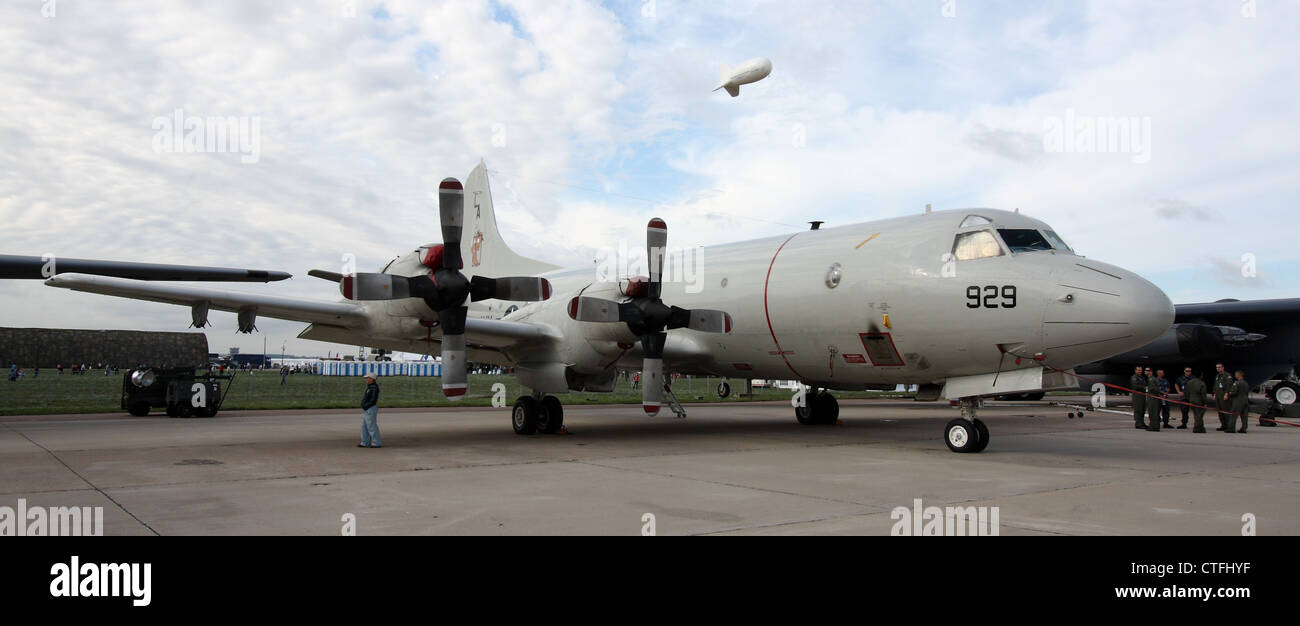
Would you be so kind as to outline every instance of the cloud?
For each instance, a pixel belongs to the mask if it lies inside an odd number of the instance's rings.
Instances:
[[[1219,218],[1216,212],[1209,208],[1195,205],[1180,200],[1164,199],[1156,203],[1156,214],[1163,218],[1181,221],[1191,220],[1198,221],[1211,221]]]

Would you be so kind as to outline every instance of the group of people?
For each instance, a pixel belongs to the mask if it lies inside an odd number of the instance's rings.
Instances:
[[[1171,428],[1171,400],[1176,400],[1181,412],[1181,423],[1176,429],[1187,429],[1189,414],[1194,418],[1193,433],[1205,433],[1204,416],[1212,396],[1220,422],[1217,431],[1229,433],[1247,433],[1250,387],[1242,370],[1230,375],[1221,363],[1216,365],[1216,376],[1211,387],[1203,378],[1201,372],[1189,367],[1184,368],[1183,375],[1171,382],[1163,370],[1153,370],[1149,367],[1138,366],[1130,380],[1135,428],[1151,431]]]
[[[27,372],[16,364],[12,364],[9,370],[8,379],[11,382],[15,382],[26,376]],[[87,364],[73,364],[69,369],[72,375],[83,375],[93,369]],[[100,363],[95,366],[95,370],[102,369],[105,376],[116,373],[118,370],[110,364],[104,364]],[[63,375],[65,367],[61,364],[57,364],[55,368],[58,375]],[[40,367],[38,366],[33,368],[32,373],[33,378],[39,377],[40,373]]]

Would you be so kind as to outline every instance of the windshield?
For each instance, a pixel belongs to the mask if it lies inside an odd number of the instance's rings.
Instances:
[[[1037,251],[1051,251],[1053,247],[1044,236],[1034,229],[999,229],[998,231],[1006,244],[1013,254]]]
[[[1073,251],[1053,230],[1044,230],[1042,233],[1056,250],[1064,252],[1073,253]]]
[[[965,233],[961,233],[956,236],[952,253],[955,260],[962,261],[1001,256],[1003,252],[996,239],[989,230],[981,230]]]

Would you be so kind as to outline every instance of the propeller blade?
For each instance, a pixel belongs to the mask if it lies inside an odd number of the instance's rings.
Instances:
[[[443,329],[442,350],[442,388],[445,396],[454,401],[464,396],[467,390],[467,359],[465,329],[468,307],[455,307],[438,311],[439,321]]]
[[[446,178],[441,182],[439,190],[439,206],[444,248],[443,253],[443,266],[448,268],[457,269],[462,267],[461,240],[463,221],[463,215],[464,193],[462,184],[455,178]]]
[[[340,282],[340,291],[346,299],[361,301],[373,301],[411,298],[409,282],[408,277],[377,273],[358,273],[352,275],[342,276]]]
[[[569,315],[572,319],[579,321],[605,323],[622,321],[620,314],[620,304],[615,302],[599,298],[578,296],[571,299],[568,309]]]
[[[643,408],[646,413],[651,416],[657,415],[660,409],[664,385],[662,356],[667,336],[665,332],[649,333],[642,337],[641,341],[644,354],[642,372],[643,394]]]
[[[341,282],[343,278],[343,274],[313,269],[308,272],[308,275],[314,277],[337,283]]]
[[[729,333],[731,329],[731,317],[725,312],[717,310],[701,309],[683,309],[674,305],[667,329],[687,328],[701,332],[718,333]]]
[[[661,283],[667,237],[667,229],[666,224],[661,218],[651,218],[647,225],[647,261],[649,268],[649,279],[648,298],[659,299],[661,292]]]
[[[452,401],[461,399],[467,391],[466,339],[464,334],[450,335],[444,334],[442,342],[442,389],[445,396]]]
[[[523,277],[491,278],[474,275],[471,279],[470,292],[472,301],[495,299],[513,301],[541,301],[549,299],[551,292],[551,285],[547,279],[534,277]]]
[[[663,364],[662,359],[644,358],[643,363],[642,377],[643,393],[643,411],[650,416],[656,416],[661,408],[663,392]]]

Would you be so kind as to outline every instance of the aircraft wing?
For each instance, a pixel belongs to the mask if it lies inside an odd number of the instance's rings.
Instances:
[[[364,326],[367,322],[364,305],[350,303],[309,300],[189,285],[153,282],[73,273],[57,275],[45,281],[45,285],[92,293],[186,306],[207,302],[210,309],[234,312],[254,306],[258,316],[295,321],[312,322],[347,328]]]
[[[1247,301],[1224,301],[1212,303],[1182,304],[1176,306],[1176,322],[1187,323],[1199,322],[1240,326],[1244,323],[1267,323],[1293,320],[1300,316],[1300,298],[1286,299],[1257,300]]]
[[[267,282],[284,280],[292,276],[286,272],[248,269],[80,259],[73,258],[6,255],[0,255],[0,279],[46,279],[55,275],[67,273],[88,274],[141,280],[182,281],[256,282]]]

